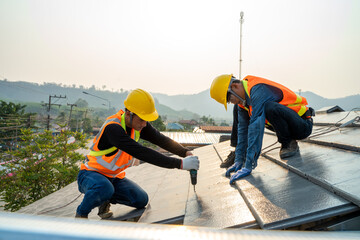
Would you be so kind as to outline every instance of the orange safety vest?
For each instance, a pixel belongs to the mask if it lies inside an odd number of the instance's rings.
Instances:
[[[103,133],[106,126],[113,123],[119,124],[126,132],[125,117],[125,113],[121,110],[117,113],[107,118],[105,122],[102,126],[99,132],[93,140],[93,144],[90,149],[90,153],[86,157],[85,161],[81,165],[81,170],[86,169],[84,170],[96,171],[108,177],[124,178],[126,173],[122,171],[131,166],[133,161],[133,157],[127,153],[119,149],[114,146],[108,149],[102,150],[98,149],[98,145]],[[140,132],[133,129],[131,131],[130,137],[136,141],[138,141],[140,136]],[[105,156],[110,153],[114,153],[110,156]]]
[[[308,105],[306,98],[299,95],[295,93],[286,87],[282,85],[264,78],[257,77],[249,75],[248,75],[242,81],[245,91],[251,100],[251,97],[250,95],[252,87],[253,87],[258,84],[264,84],[272,86],[277,88],[281,90],[283,94],[283,98],[282,99],[279,103],[293,110],[300,116],[301,116],[308,110],[307,103]],[[250,117],[252,113],[252,107],[250,104],[249,109],[246,107],[239,104],[240,107],[248,111],[249,115]]]

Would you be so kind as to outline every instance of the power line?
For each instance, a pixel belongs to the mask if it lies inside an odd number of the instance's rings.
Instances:
[[[51,99],[54,98],[59,98],[57,99],[66,98],[66,94],[65,96],[49,95],[49,103],[47,104],[48,106],[48,117],[47,126],[47,130],[49,130],[50,126],[50,114],[51,106],[53,105],[62,106],[59,104],[51,103]]]

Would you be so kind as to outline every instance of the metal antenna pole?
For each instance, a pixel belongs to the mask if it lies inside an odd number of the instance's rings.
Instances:
[[[240,15],[240,47],[239,62],[239,80],[243,79],[241,77],[241,72],[242,56],[242,25],[244,21],[243,17],[244,15],[244,14],[241,10]]]

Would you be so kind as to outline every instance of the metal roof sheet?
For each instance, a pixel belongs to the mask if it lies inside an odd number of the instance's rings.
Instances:
[[[355,128],[351,127],[343,128],[334,127],[330,128],[325,126],[319,127],[321,126],[314,126],[312,135],[304,141],[311,142],[321,144],[330,147],[341,147],[344,149],[355,151],[359,151],[360,145],[360,128]]]
[[[201,169],[198,172],[196,190],[196,192],[193,191],[192,185],[189,190],[189,197],[186,206],[186,213],[184,221],[184,225],[202,226],[222,228],[256,226],[256,222],[251,212],[237,190],[229,185],[229,180],[224,177],[224,169],[220,169],[219,165],[221,162],[213,146],[207,146],[193,150],[195,155],[200,156],[200,165]],[[229,143],[225,142],[219,145],[225,148],[223,149],[228,149]]]
[[[236,185],[256,219],[261,228],[268,229],[280,229],[292,227],[337,215],[343,214],[357,210],[359,208],[348,201],[340,197],[296,174],[286,169],[271,161],[261,157],[259,160],[257,168],[253,171],[251,175],[237,181]],[[216,148],[222,148],[219,143]],[[267,143],[274,141],[271,138]]]
[[[220,137],[225,134],[213,133],[202,133],[182,132],[160,132],[163,134],[180,143],[180,144],[187,145],[209,145],[214,144],[219,142]]]
[[[334,124],[338,125],[343,124],[351,120],[356,118],[356,117],[360,116],[358,112],[356,111],[352,111],[348,112],[335,112],[327,114],[318,114],[313,118],[315,126],[317,124],[334,125]],[[355,123],[355,126],[356,124],[359,128],[360,124],[359,123]]]
[[[259,226],[265,229],[279,229],[295,227],[349,213],[359,213],[360,189],[360,171],[359,134],[359,127],[352,127],[325,133],[324,128],[316,126],[312,136],[307,140],[299,142],[300,150],[300,155],[284,160],[279,159],[279,144],[266,148],[277,141],[276,136],[272,134],[266,134],[264,138],[262,155],[259,159],[258,167],[248,176],[236,182],[235,187],[229,185],[229,179],[224,176],[226,170],[218,167],[221,162],[231,150],[229,141],[218,143],[218,138],[212,146],[207,146],[195,149],[194,153],[200,157],[200,167],[195,195],[189,181],[189,172],[160,168],[146,163],[126,170],[128,177],[134,180],[149,193],[150,202],[146,210],[138,210],[120,205],[112,205],[111,209],[114,213],[113,220],[122,220],[141,216],[140,222],[180,223],[184,219],[184,225],[215,227],[219,228],[238,227],[246,228]],[[44,198],[20,210],[28,213],[74,217],[76,206],[81,202],[82,196],[74,200],[79,194],[76,183],[73,183],[63,189]],[[322,114],[315,117],[313,121],[327,124],[344,123],[359,116],[354,112],[338,112],[329,114]],[[172,138],[182,143],[189,142],[192,138],[210,134],[176,133],[180,138]],[[90,218],[99,219],[96,209],[90,214]],[[345,149],[340,146],[351,146]],[[223,134],[214,134],[219,136]]]
[[[329,147],[318,145],[313,143],[299,142],[300,154],[286,160],[281,160],[278,154],[278,150],[268,151],[263,155],[271,159],[277,163],[283,165],[304,176],[327,189],[335,192],[339,194],[343,197],[351,201],[360,206],[360,180],[360,153]],[[349,182],[355,183],[355,187],[349,187]],[[279,147],[280,145],[275,146],[273,147]]]

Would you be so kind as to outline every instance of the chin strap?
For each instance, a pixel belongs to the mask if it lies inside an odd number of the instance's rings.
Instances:
[[[244,106],[246,106],[246,99],[244,99],[241,97],[231,89],[231,84],[238,79],[232,78],[229,85],[228,92],[229,92],[239,99],[242,103],[240,103]]]
[[[130,127],[132,128],[133,114],[133,112],[130,112]]]

